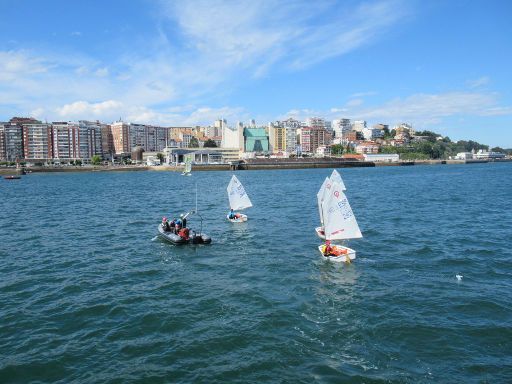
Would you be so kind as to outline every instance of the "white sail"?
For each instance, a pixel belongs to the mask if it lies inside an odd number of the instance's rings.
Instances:
[[[358,224],[352,210],[340,184],[336,182],[334,182],[323,202],[323,209],[325,230],[326,240],[340,240],[358,238],[362,237]]]
[[[340,174],[335,170],[333,170],[332,175],[331,173],[330,180],[333,182],[338,182],[343,190],[346,190],[346,188]]]
[[[192,164],[190,159],[187,159],[186,163],[185,161],[185,165],[184,172],[186,173],[190,173],[192,169]]]
[[[326,177],[320,189],[317,194],[317,198],[319,213],[320,221],[322,224],[323,226],[323,221],[322,202],[324,197],[324,193],[326,188],[326,185],[330,183],[330,179]]]
[[[247,208],[252,207],[252,204],[243,186],[237,178],[233,175],[227,189],[230,204],[230,208],[234,210],[241,210]]]

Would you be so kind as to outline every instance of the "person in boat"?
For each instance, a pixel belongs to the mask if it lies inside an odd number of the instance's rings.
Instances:
[[[233,209],[231,209],[228,217],[230,218],[228,219],[236,219],[240,218],[241,215],[239,213],[235,213]]]
[[[181,214],[180,213],[180,218],[182,222],[182,227],[185,228],[187,227],[187,219],[188,213],[187,215]]]
[[[184,239],[187,240],[189,239],[189,229],[185,227],[184,227],[180,229],[178,233],[179,236]]]
[[[163,217],[162,220],[162,227],[165,233],[166,232],[167,232],[171,230],[169,223],[166,217]]]
[[[331,245],[331,244],[330,240],[326,240],[324,251],[324,256],[327,256],[334,255],[334,249]]]
[[[181,219],[182,218],[179,218],[175,220],[175,233],[178,234],[179,234],[179,232],[182,228],[183,227],[183,223]]]

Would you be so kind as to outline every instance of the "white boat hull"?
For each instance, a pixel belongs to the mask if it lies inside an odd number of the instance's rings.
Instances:
[[[340,250],[344,252],[339,255],[330,255],[328,256],[324,255],[324,253],[325,245],[321,245],[318,247],[319,251],[325,259],[337,262],[350,262],[350,261],[355,259],[356,257],[356,251],[350,248],[340,245],[333,245],[331,246],[335,249]]]
[[[320,238],[324,240],[325,240],[325,236],[324,227],[322,226],[318,227],[315,228],[316,233],[318,236]]]
[[[229,213],[226,217],[228,221],[229,221],[233,223],[239,223],[247,221],[248,219],[247,215],[243,214],[238,214],[240,215],[239,218],[233,219],[229,219]]]

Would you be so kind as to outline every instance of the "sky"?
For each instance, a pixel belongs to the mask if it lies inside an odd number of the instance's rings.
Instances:
[[[231,1],[97,0],[80,1],[48,0],[0,0],[0,122],[15,116],[32,116],[44,121],[95,120],[110,122],[118,120],[167,126],[207,125],[222,117],[231,125],[254,118],[258,124],[291,117],[301,120],[315,116],[331,119],[345,118],[366,120],[369,125],[409,123],[417,130],[431,130],[455,140],[475,140],[488,145],[512,149],[512,1],[445,1],[387,0],[354,1],[248,0]]]

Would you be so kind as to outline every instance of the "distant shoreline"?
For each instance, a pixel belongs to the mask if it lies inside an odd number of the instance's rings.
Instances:
[[[512,162],[512,159],[490,160],[426,160],[391,162],[376,162],[344,161],[341,159],[329,159],[305,161],[282,159],[277,160],[271,159],[251,159],[246,163],[242,163],[239,168],[234,169],[232,165],[228,164],[193,165],[192,171],[219,171],[242,170],[289,169],[332,168],[376,167],[391,166],[437,165],[488,163],[497,163]],[[154,166],[128,165],[126,166],[90,166],[46,167],[42,166],[25,168],[28,173],[79,172],[121,172],[144,171],[154,171],[183,172],[183,166]],[[0,175],[10,175],[17,174],[18,170],[14,168],[0,167]]]

